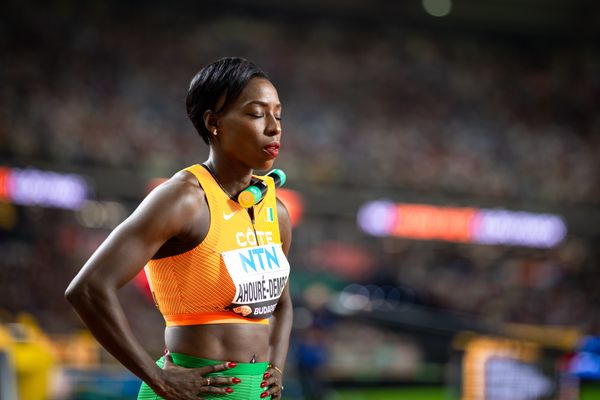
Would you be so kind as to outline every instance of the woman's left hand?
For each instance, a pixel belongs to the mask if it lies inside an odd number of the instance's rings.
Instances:
[[[263,381],[261,387],[267,389],[261,394],[261,398],[265,398],[271,396],[271,400],[277,400],[282,398],[283,384],[283,378],[281,372],[276,369],[270,366],[265,373]]]

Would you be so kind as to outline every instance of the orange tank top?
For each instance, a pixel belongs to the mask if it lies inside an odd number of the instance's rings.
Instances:
[[[282,249],[278,222],[275,186],[272,178],[254,176],[267,184],[268,190],[263,200],[254,207],[254,221],[246,210],[224,192],[208,170],[199,164],[185,169],[196,176],[204,191],[210,211],[210,227],[205,239],[198,245],[185,253],[149,261],[145,269],[155,302],[168,326],[229,323],[245,323],[268,324],[268,320],[275,308],[288,279],[290,268]]]

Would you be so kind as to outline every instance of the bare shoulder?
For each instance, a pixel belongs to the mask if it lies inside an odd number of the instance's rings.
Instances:
[[[277,208],[278,217],[281,221],[282,218],[286,220],[289,224],[290,219],[288,210],[284,203],[278,198],[276,198]]]
[[[192,197],[204,196],[204,192],[196,176],[190,172],[183,170],[173,175],[173,176],[157,188],[163,187],[173,195],[181,197],[194,196]]]
[[[199,206],[202,202],[197,200],[204,198],[204,192],[197,179],[192,173],[184,170],[177,173],[156,188],[147,196],[146,200],[162,202],[167,201],[171,204],[180,207],[189,207],[193,208]]]
[[[180,171],[150,192],[130,217],[131,222],[150,223],[155,227],[159,225],[166,229],[170,234],[177,235],[188,230],[191,222],[196,220],[209,211],[205,200],[204,193],[197,179],[192,173],[185,171]]]

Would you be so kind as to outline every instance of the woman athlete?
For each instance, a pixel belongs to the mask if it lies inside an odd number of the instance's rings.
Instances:
[[[186,168],[155,189],[125,221],[115,229],[91,257],[67,288],[66,297],[100,343],[126,367],[143,380],[138,399],[196,400],[217,398],[242,399],[281,398],[283,373],[292,322],[292,306],[287,283],[289,267],[286,257],[291,241],[291,224],[285,207],[275,197],[275,188],[271,178],[252,176],[253,170],[269,170],[277,156],[281,137],[281,106],[276,89],[264,73],[249,61],[239,58],[224,58],[202,68],[191,82],[186,101],[188,115],[197,131],[211,149],[206,163]],[[155,363],[132,334],[117,296],[117,290],[134,278],[144,266],[156,303],[166,322],[165,334],[166,354]],[[263,200],[249,209],[244,209],[234,200],[236,195],[250,184],[252,179],[262,179],[269,188]]]

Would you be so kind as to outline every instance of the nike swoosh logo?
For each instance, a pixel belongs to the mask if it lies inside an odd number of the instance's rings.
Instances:
[[[224,212],[223,213],[223,218],[227,221],[231,219],[237,211],[234,211],[228,214]]]

